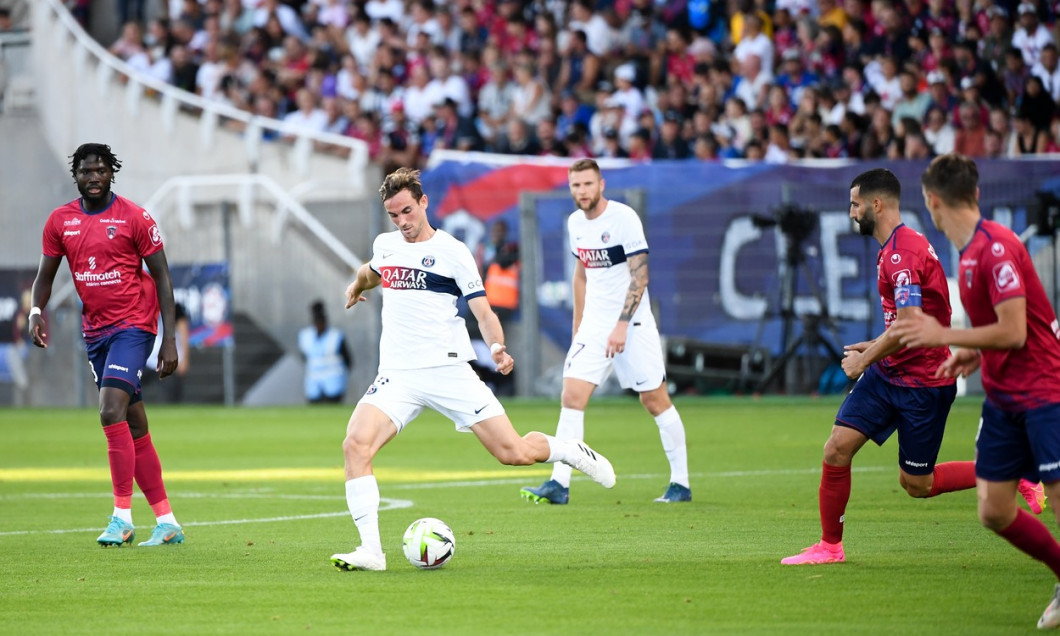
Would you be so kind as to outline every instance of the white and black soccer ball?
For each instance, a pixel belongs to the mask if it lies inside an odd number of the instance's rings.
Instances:
[[[434,569],[442,567],[452,558],[455,548],[455,539],[452,529],[444,522],[435,518],[422,518],[415,521],[408,527],[403,536],[403,550],[406,557],[411,564],[420,569]]]

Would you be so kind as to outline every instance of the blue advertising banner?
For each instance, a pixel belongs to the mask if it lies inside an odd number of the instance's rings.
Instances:
[[[233,329],[231,319],[229,272],[227,262],[183,265],[171,265],[170,269],[174,287],[174,296],[176,301],[184,306],[189,318],[190,345],[196,347],[230,346],[233,342]]]
[[[776,222],[786,208],[810,212],[817,219],[802,241],[797,241],[794,308],[797,315],[828,315],[835,326],[825,330],[838,345],[875,337],[884,328],[875,283],[878,243],[855,232],[848,217],[849,185],[853,177],[870,168],[885,167],[893,171],[903,184],[902,204],[903,222],[928,236],[950,276],[955,270],[957,252],[933,224],[924,207],[919,178],[927,163],[909,161],[871,163],[833,162],[793,165],[667,161],[603,169],[607,193],[627,189],[643,189],[648,205],[641,212],[650,249],[650,292],[663,335],[706,341],[763,346],[777,353],[783,351],[780,283],[791,259],[784,258],[791,238]],[[476,248],[493,220],[503,218],[521,243],[536,241],[544,255],[539,290],[542,331],[562,348],[569,343],[571,318],[568,285],[574,261],[566,248],[565,223],[575,204],[563,196],[567,191],[566,166],[557,164],[515,165],[493,163],[486,155],[474,155],[474,159],[441,159],[422,175],[432,221]],[[984,216],[1000,221],[1019,233],[1028,227],[1028,211],[1038,191],[1060,192],[1060,161],[979,161],[981,204]],[[519,235],[519,196],[526,191],[555,193],[537,202],[538,236]],[[1048,238],[1031,240],[1032,253]]]

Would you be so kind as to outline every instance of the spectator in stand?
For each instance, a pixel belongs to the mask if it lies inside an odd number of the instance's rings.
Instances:
[[[617,35],[605,18],[599,13],[594,10],[594,3],[590,0],[576,0],[570,4],[570,19],[567,27],[572,31],[579,30],[584,31],[587,37],[588,49],[595,55],[603,57],[611,53],[617,42]]]
[[[971,101],[963,101],[958,108],[958,119],[959,127],[956,132],[954,151],[958,154],[973,158],[986,156],[985,142],[986,128],[983,123],[980,107]]]
[[[278,0],[260,0],[253,16],[253,25],[257,27],[264,27],[270,18],[276,18],[285,34],[293,35],[303,41],[308,40],[308,33],[298,13],[290,6]]]
[[[428,93],[439,103],[447,98],[456,101],[458,113],[461,117],[471,117],[474,110],[469,88],[466,81],[462,76],[452,73],[452,63],[444,46],[436,45],[431,50],[428,60],[429,69],[433,79],[429,82]]]
[[[566,148],[562,138],[557,133],[555,118],[550,115],[538,121],[535,130],[535,137],[541,148],[539,154],[550,156],[566,156]]]
[[[664,116],[659,138],[652,150],[652,159],[687,160],[692,154],[688,144],[681,135],[681,129],[683,121],[680,115],[674,111],[669,111]]]
[[[873,4],[879,6],[878,14],[874,11],[882,32],[878,35],[870,39],[866,46],[866,52],[873,56],[886,55],[894,59],[896,65],[903,65],[911,53],[908,43],[908,33],[904,25],[901,15],[891,0],[878,0]]]
[[[628,153],[621,144],[618,131],[614,128],[606,128],[602,134],[602,143],[600,149],[595,155],[600,158],[629,158]]]
[[[650,132],[644,129],[638,129],[629,137],[628,148],[629,158],[634,161],[643,162],[649,162],[652,156],[651,141],[651,136]]]
[[[1029,115],[1021,110],[1016,113],[1013,123],[1014,127],[1014,140],[1012,156],[1020,156],[1045,153],[1048,146],[1048,132],[1035,127]]]
[[[930,93],[919,90],[917,75],[911,70],[907,68],[898,73],[901,93],[892,110],[892,123],[896,125],[902,117],[911,117],[917,121],[922,121],[932,100]]]
[[[786,124],[790,123],[794,113],[791,101],[785,88],[777,84],[768,87],[768,94],[765,112],[766,121],[770,125],[778,123]]]
[[[375,54],[382,42],[382,37],[378,28],[374,28],[368,15],[362,12],[357,12],[354,16],[352,22],[345,32],[345,40],[350,54],[355,59],[359,73],[366,74],[370,72]]]
[[[1030,76],[1025,81],[1022,98],[1017,105],[1018,110],[1027,114],[1031,119],[1036,128],[1048,130],[1052,121],[1057,115],[1057,103],[1046,93],[1041,79],[1036,76]]]
[[[1007,12],[1003,7],[995,5],[989,8],[986,13],[989,18],[988,26],[979,44],[979,56],[1000,73],[1005,67],[1005,52],[1012,47],[1012,35]]]
[[[318,105],[318,101],[316,95],[306,87],[297,91],[295,100],[297,105],[297,110],[287,114],[284,118],[284,139],[292,140],[300,132],[323,132],[327,125],[327,115]]]
[[[1060,64],[1058,64],[1058,52],[1056,43],[1051,42],[1042,47],[1039,57],[1039,61],[1031,68],[1031,74],[1041,79],[1044,90],[1055,101],[1060,100]]]
[[[527,122],[519,117],[510,117],[506,124],[505,133],[495,145],[494,152],[511,155],[540,155],[541,147],[535,138],[531,136]]]
[[[1017,140],[1007,111],[1000,107],[992,107],[989,112],[989,118],[988,122],[989,132],[997,133],[1000,146],[999,152],[999,156],[1006,157],[1013,157],[1018,155],[1016,148]],[[988,147],[988,157],[991,151]]]
[[[568,43],[563,56],[557,84],[560,89],[574,91],[580,99],[585,100],[589,99],[601,75],[601,61],[599,57],[589,51],[585,31],[575,30],[570,33],[567,39]]]
[[[769,163],[786,163],[797,157],[791,146],[788,127],[783,124],[774,124],[769,127],[769,136],[763,159]]]
[[[593,113],[593,109],[589,106],[580,102],[576,94],[570,90],[565,90],[560,94],[559,113],[556,120],[557,134],[565,139],[577,126],[588,130]]]
[[[818,85],[821,81],[817,74],[805,69],[800,51],[796,49],[790,49],[782,55],[783,62],[780,73],[776,78],[775,84],[785,89],[792,105],[798,104],[801,96],[802,91],[805,87]]]
[[[1040,23],[1037,8],[1032,2],[1021,2],[1017,8],[1019,26],[1012,35],[1012,46],[1020,50],[1027,67],[1032,68],[1039,60],[1040,52],[1046,44],[1055,42],[1048,28]]]
[[[926,79],[928,86],[928,91],[930,98],[928,108],[939,108],[949,117],[951,113],[955,113],[959,100],[953,93],[948,85],[946,76],[943,71],[937,70],[929,73]],[[936,154],[947,154],[941,151],[936,148]]]
[[[756,11],[744,15],[743,24],[744,31],[739,43],[734,49],[732,55],[736,62],[743,67],[747,59],[753,56],[758,58],[760,67],[762,72],[772,78],[774,61],[774,46],[772,41],[762,30],[762,20]]]
[[[948,110],[944,110],[936,105],[931,105],[928,110],[925,119],[924,135],[935,155],[941,155],[953,152],[956,136],[956,132],[949,120]]]
[[[520,119],[532,126],[536,126],[537,122],[551,114],[551,96],[543,84],[535,75],[534,67],[529,63],[524,62],[516,65],[514,73],[514,88],[509,118],[515,118]]]
[[[768,88],[773,82],[773,76],[763,70],[760,58],[755,54],[747,54],[740,64],[740,74],[736,77],[733,96],[740,98],[750,109],[756,109],[764,107],[765,99]]]
[[[515,87],[509,80],[507,68],[504,63],[498,61],[490,69],[490,79],[483,87],[478,96],[478,116],[477,123],[479,131],[487,145],[493,144],[504,127],[504,123],[512,109]]]

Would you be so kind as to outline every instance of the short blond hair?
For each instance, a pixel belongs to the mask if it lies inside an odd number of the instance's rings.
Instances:
[[[597,162],[591,158],[584,158],[576,161],[569,167],[569,174],[572,173],[588,170],[592,170],[596,172],[598,176],[601,176],[601,171]]]
[[[420,180],[421,170],[402,167],[387,175],[379,189],[382,202],[391,199],[403,190],[408,190],[410,194],[418,202],[423,196],[422,184]]]

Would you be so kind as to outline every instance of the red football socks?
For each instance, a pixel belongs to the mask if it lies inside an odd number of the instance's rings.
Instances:
[[[171,512],[162,476],[161,464],[149,433],[142,437],[134,440],[135,450],[135,480],[150,505],[156,517]]]
[[[841,467],[832,466],[822,462],[822,473],[819,491],[819,505],[822,529],[822,539],[826,542],[832,544],[841,543],[842,539],[845,508],[849,499],[851,487],[851,469],[849,465]]]
[[[108,456],[112,481],[115,508],[130,509],[133,488],[136,454],[134,443],[126,420],[103,428],[107,440]]]
[[[954,461],[936,465],[933,472],[933,481],[928,497],[933,497],[940,494],[956,491],[971,489],[976,485],[974,461]]]
[[[1045,563],[1060,580],[1060,546],[1046,526],[1031,514],[1017,507],[1017,515],[1014,521],[1006,528],[997,533],[1019,549],[1032,557]]]

